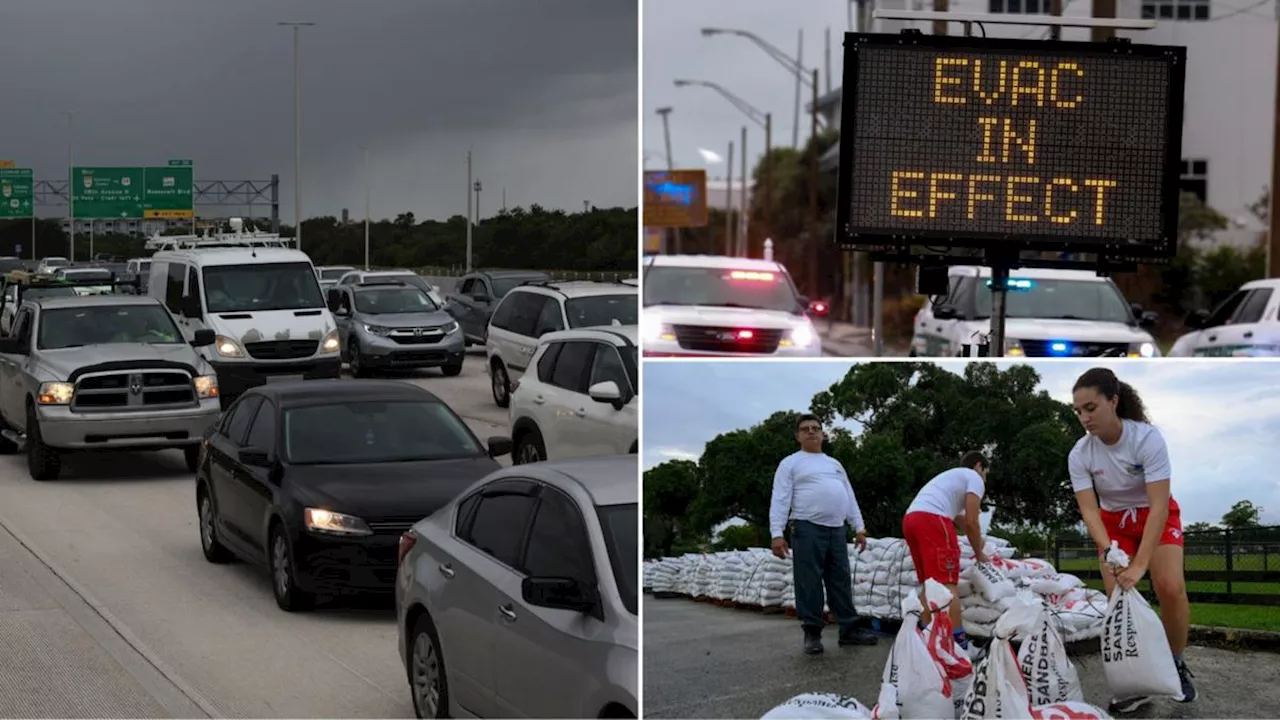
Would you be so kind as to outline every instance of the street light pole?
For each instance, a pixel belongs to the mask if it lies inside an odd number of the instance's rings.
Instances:
[[[364,262],[365,270],[370,270],[370,185],[371,181],[369,165],[369,158],[368,147],[364,145],[363,150],[364,154],[365,194],[364,227]]]
[[[67,192],[69,205],[70,223],[70,237],[69,262],[75,263],[75,248],[76,220],[74,210],[74,171],[73,148],[73,121],[74,113],[66,112],[68,123],[67,150],[68,154],[68,181]]]
[[[673,108],[669,106],[659,108],[655,111],[662,119],[667,166],[668,172],[674,172],[674,167],[669,124],[669,115]],[[672,229],[673,247],[674,254],[680,254],[681,250],[681,240],[679,228]]]
[[[473,187],[475,194],[475,219],[477,227],[480,223],[481,218],[480,203],[480,199],[482,188],[482,184],[480,180],[476,179],[474,182]]]
[[[467,154],[467,184],[466,188],[467,208],[466,243],[465,273],[470,273],[472,268],[472,249],[473,245],[472,228],[472,152],[469,150]]]
[[[296,248],[301,250],[302,232],[301,208],[302,200],[301,153],[300,130],[301,126],[300,119],[300,65],[299,60],[300,30],[304,27],[314,26],[314,22],[281,22],[277,25],[292,27],[293,39],[293,74],[294,96],[294,156],[295,188],[294,211],[295,226],[294,235]]]

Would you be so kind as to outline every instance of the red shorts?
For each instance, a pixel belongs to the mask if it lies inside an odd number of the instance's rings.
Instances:
[[[903,520],[903,536],[909,548],[916,570],[918,581],[922,584],[929,578],[945,585],[956,585],[959,579],[961,552],[953,519],[927,512],[917,511],[908,513]]]
[[[1136,556],[1151,508],[1143,507],[1122,511],[1101,510],[1100,514],[1109,538],[1117,543],[1119,548],[1131,557]],[[1177,502],[1171,497],[1169,501],[1169,512],[1158,544],[1183,546],[1183,535],[1180,516],[1180,508]],[[1100,552],[1100,556],[1104,557],[1106,553]]]

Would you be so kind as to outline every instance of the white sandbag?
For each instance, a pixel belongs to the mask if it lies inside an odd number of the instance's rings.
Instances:
[[[830,693],[806,693],[794,697],[771,709],[762,716],[762,720],[804,720],[830,718],[865,720],[872,718],[871,711],[854,698]]]
[[[1045,560],[1036,558],[1024,558],[1021,562],[1023,570],[1024,576],[1030,578],[1038,578],[1050,576],[1058,574],[1052,564]]]
[[[970,580],[962,576],[957,584],[957,595],[962,599],[970,596],[974,594],[973,586]]]
[[[1014,585],[1004,574],[1001,570],[991,563],[976,563],[965,571],[973,586],[975,591],[989,602],[996,602],[1003,598],[1011,596],[1016,592]]]
[[[1084,702],[1066,702],[1032,708],[1031,717],[1035,720],[1110,720],[1111,716],[1107,714],[1104,710]]]
[[[1120,699],[1142,696],[1166,696],[1180,698],[1182,694],[1180,681],[1164,628],[1158,616],[1136,588],[1125,591],[1117,585],[1112,593],[1104,622],[1102,646],[1104,671],[1113,694]],[[1121,568],[1127,567],[1129,559],[1114,540],[1107,556],[1107,562]]]
[[[1083,581],[1075,575],[1069,574],[1051,574],[1031,578],[1028,585],[1030,589],[1038,594],[1047,596],[1054,595],[1060,595],[1084,586]]]
[[[943,671],[930,652],[923,633],[919,628],[919,619],[923,608],[914,592],[902,600],[902,624],[883,671],[881,691],[872,718],[888,720],[894,718],[943,718],[952,716],[954,705],[949,693],[949,683]]]
[[[1048,706],[1064,702],[1082,702],[1084,698],[1077,670],[1067,655],[1065,645],[1052,620],[1048,607],[1041,602],[1036,622],[1019,649],[1017,657],[1025,681],[1032,706]]]
[[[952,681],[971,676],[974,669],[967,653],[955,644],[953,628],[948,611],[951,602],[957,602],[946,587],[932,579],[927,579],[924,586],[925,599],[929,606],[931,618],[926,641],[929,651],[947,679]],[[947,696],[951,697],[955,694],[953,688],[948,688]]]
[[[1043,606],[1036,598],[1020,593],[996,624],[993,641],[987,655],[978,665],[973,676],[973,681],[964,701],[963,720],[975,720],[989,718],[1026,718],[1030,716],[1031,707],[1027,687],[1011,642],[1013,638],[1030,633]]]

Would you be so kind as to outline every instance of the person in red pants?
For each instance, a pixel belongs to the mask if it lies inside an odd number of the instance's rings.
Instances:
[[[918,580],[922,585],[929,578],[947,587],[953,598],[948,610],[956,643],[968,652],[970,645],[962,624],[961,606],[957,592],[961,556],[956,523],[962,524],[978,562],[986,562],[979,519],[981,499],[984,495],[988,462],[981,452],[971,451],[963,454],[959,466],[940,473],[925,484],[908,508],[903,520],[903,536],[910,550]],[[921,588],[921,604],[926,608],[920,619],[922,627],[930,622],[930,613]]]
[[[1086,432],[1068,455],[1068,469],[1081,516],[1097,546],[1108,597],[1117,584],[1126,589],[1134,587],[1148,571],[1159,602],[1160,614],[1181,680],[1182,702],[1193,702],[1197,693],[1182,655],[1187,644],[1190,612],[1183,569],[1183,538],[1179,507],[1171,494],[1171,466],[1165,441],[1159,430],[1149,423],[1143,402],[1136,391],[1107,368],[1093,368],[1081,375],[1073,387],[1073,408]],[[1122,570],[1108,566],[1104,557],[1113,540],[1130,558],[1129,566]],[[1114,699],[1110,705],[1113,714],[1129,713],[1151,701],[1148,697]]]

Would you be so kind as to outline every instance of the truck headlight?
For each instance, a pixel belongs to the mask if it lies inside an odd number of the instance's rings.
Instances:
[[[336,329],[329,332],[325,337],[321,344],[321,353],[335,353],[339,351],[340,347],[339,333]]]
[[[674,330],[671,326],[664,323],[657,319],[642,315],[642,331],[644,340],[655,341],[662,340],[671,341],[675,340]]]
[[[215,375],[202,375],[194,378],[193,382],[197,396],[201,399],[219,398],[219,391],[217,379]]]
[[[74,384],[65,382],[45,382],[40,385],[37,395],[38,403],[42,405],[69,405],[74,397]]]
[[[307,507],[304,511],[304,520],[308,530],[316,533],[349,536],[364,536],[371,535],[372,531],[363,520],[357,517],[324,509]]]
[[[240,358],[244,357],[244,351],[238,342],[229,337],[221,335],[217,335],[214,344],[214,348],[219,356],[233,358]]]
[[[797,327],[792,330],[790,336],[791,343],[798,348],[807,348],[814,342],[815,336],[811,325],[806,324]]]

